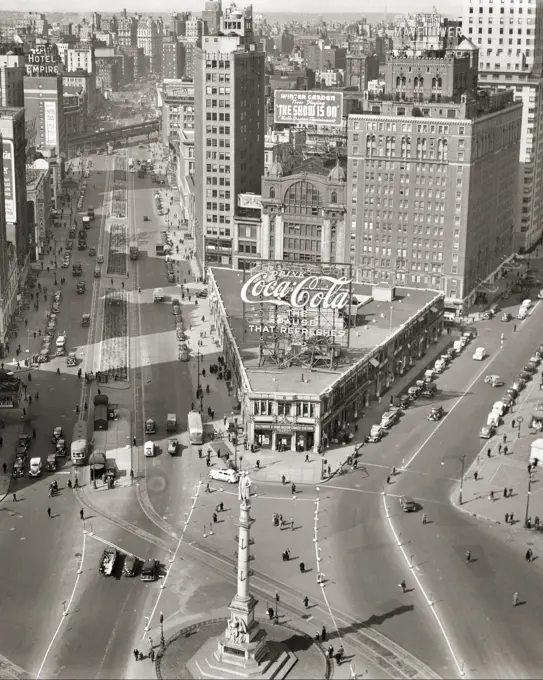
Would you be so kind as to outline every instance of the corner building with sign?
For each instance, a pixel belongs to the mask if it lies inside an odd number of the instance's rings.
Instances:
[[[320,451],[346,440],[365,406],[385,393],[439,338],[443,330],[444,295],[438,291],[391,287],[385,283],[373,286],[352,281],[352,267],[348,264],[308,264],[262,260],[250,272],[211,267],[208,277],[210,307],[227,368],[225,377],[238,398],[247,443],[265,450]]]

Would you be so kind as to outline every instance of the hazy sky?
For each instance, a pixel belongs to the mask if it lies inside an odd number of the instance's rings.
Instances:
[[[204,5],[204,0],[185,0],[177,3],[170,0],[155,0],[151,3],[147,0],[121,0],[118,6],[107,0],[26,0],[1,0],[0,9],[8,11],[24,11],[86,13],[90,11],[120,12],[124,6],[130,12],[154,13],[188,10],[200,11]],[[432,11],[432,1],[414,0],[410,2],[399,0],[392,0],[368,5],[350,0],[336,0],[333,4],[334,12],[345,12],[361,14],[385,11],[389,14],[411,11]],[[327,0],[298,0],[294,3],[290,0],[260,0],[253,3],[254,11],[258,13],[289,11],[293,12],[330,13],[331,3]],[[442,13],[455,16],[461,13],[461,0],[448,0],[435,6]],[[238,0],[237,4],[241,6],[250,4],[250,0]],[[223,0],[223,5],[229,5],[229,0]]]

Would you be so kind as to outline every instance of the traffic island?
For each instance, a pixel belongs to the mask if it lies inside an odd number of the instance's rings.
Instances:
[[[212,670],[206,662],[210,661],[215,662],[214,653],[217,647],[217,639],[223,635],[230,619],[226,617],[201,622],[182,629],[169,639],[158,656],[156,663],[156,673],[158,678],[166,680],[180,678],[211,678],[230,677],[221,675],[217,669]],[[273,677],[289,677],[298,679],[331,678],[331,667],[322,646],[305,633],[293,627],[285,625],[275,625],[259,620],[259,628],[265,631],[270,651],[284,649],[297,660],[287,674]],[[269,677],[264,674],[251,677]]]
[[[128,326],[128,309],[125,291],[121,290],[109,289],[105,294],[103,332],[100,359],[100,371],[103,375],[107,374],[114,379],[123,380],[128,380],[129,347]]]
[[[127,226],[120,224],[112,224],[110,229],[109,236],[107,270],[107,275],[119,275],[126,276],[127,270],[127,265],[129,254],[128,245]]]

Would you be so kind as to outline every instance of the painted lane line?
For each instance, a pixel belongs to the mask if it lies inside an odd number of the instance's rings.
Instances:
[[[404,559],[408,566],[412,576],[416,582],[428,605],[437,623],[441,634],[451,654],[460,677],[465,677],[465,664],[461,662],[455,651],[451,640],[447,633],[439,615],[436,609],[436,605],[428,595],[419,577],[416,573],[412,563],[406,552],[394,527],[386,500],[387,493],[382,493],[383,502],[386,518],[397,545],[401,552]]]
[[[162,581],[157,599],[149,617],[142,636],[142,640],[144,640],[151,626],[150,625],[156,613],[158,607],[169,576],[183,541],[185,533],[190,522],[198,500],[200,495],[200,491],[202,487],[202,483],[200,480],[198,484],[191,508],[184,523],[184,525],[176,547],[172,555],[170,551],[169,565],[165,575]]]
[[[502,348],[500,348],[492,358],[481,370],[475,377],[464,391],[458,398],[439,423],[404,465],[400,469],[406,470],[414,461],[440,428],[466,395],[470,392],[472,388],[485,372],[486,373],[491,365],[498,357]]]
[[[36,675],[36,679],[39,680],[45,664],[53,646],[70,610],[80,578],[82,574],[82,567],[85,555],[86,541],[86,533],[84,530],[83,535],[83,545],[78,572],[69,601],[53,636],[46,651],[42,662]]]

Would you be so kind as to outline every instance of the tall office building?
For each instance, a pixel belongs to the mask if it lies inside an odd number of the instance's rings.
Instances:
[[[205,7],[202,13],[202,18],[207,28],[206,34],[215,35],[220,29],[220,23],[222,12],[222,0],[207,0],[205,3]]]
[[[479,49],[479,87],[498,88],[514,88],[515,99],[524,103],[520,155],[520,167],[515,220],[515,249],[520,250],[530,250],[543,236],[543,97],[542,74],[543,4],[538,0],[528,0],[524,2],[505,0],[495,4],[490,0],[464,0],[462,23],[462,31]]]
[[[172,35],[162,38],[162,75],[163,79],[180,79],[184,74],[184,48],[183,44],[179,42],[175,36]]]
[[[5,200],[4,171],[0,175],[0,343],[4,338],[7,330],[3,313],[4,305],[4,300],[6,296],[8,284],[8,257],[7,230],[5,210]],[[3,139],[0,134],[0,147],[4,149]],[[8,189],[11,181],[8,175]]]
[[[264,88],[265,54],[259,51],[253,40],[252,7],[243,10],[233,7],[226,10],[221,20],[221,36],[202,36],[201,48],[197,48],[195,55],[195,206],[195,222],[194,226],[197,257],[202,265],[217,264],[232,266],[233,222],[238,194],[248,192],[259,193],[264,166],[265,109]]]
[[[88,43],[79,43],[73,48],[68,48],[66,55],[67,72],[73,72],[81,70],[91,73],[95,73],[94,52],[93,44],[86,42]]]
[[[24,89],[25,61],[23,53],[17,54],[10,49],[6,48],[0,46],[0,106],[9,107],[24,107]]]
[[[63,84],[61,75],[40,77],[24,76],[24,104],[27,118],[36,120],[36,146],[42,146],[55,147],[57,155],[67,152],[66,130],[64,117],[63,100]]]
[[[386,63],[386,96],[362,99],[363,113],[348,116],[348,202],[350,233],[346,239],[346,260],[354,263],[360,280],[442,290],[448,304],[458,309],[472,304],[484,281],[492,282],[499,276],[502,263],[513,251],[513,217],[519,162],[522,104],[515,102],[513,90],[477,92],[477,49],[465,39],[457,48],[441,53],[439,59],[435,52],[427,54],[397,53]]]
[[[137,20],[133,17],[128,17],[119,19],[118,26],[118,45],[122,47],[135,47],[137,44]]]
[[[0,134],[2,138],[4,193],[4,213],[6,222],[7,238],[15,247],[18,268],[24,281],[24,273],[28,267],[30,238],[26,216],[26,174],[25,141],[25,108],[0,108]]]
[[[160,73],[162,66],[162,23],[151,18],[141,19],[137,23],[137,46],[142,48],[147,61],[148,66],[150,73]]]

